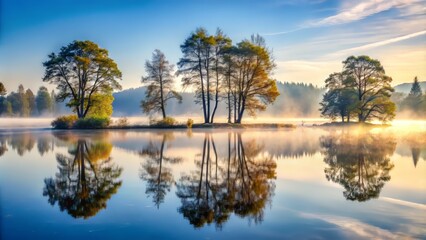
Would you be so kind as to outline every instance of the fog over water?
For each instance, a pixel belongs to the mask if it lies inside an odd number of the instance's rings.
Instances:
[[[0,129],[36,128],[51,128],[50,124],[54,119],[53,117],[33,118],[12,118],[2,117],[0,120]],[[323,123],[330,122],[330,120],[322,118],[288,118],[266,117],[259,117],[255,118],[245,118],[242,123],[290,123],[299,126],[303,125],[308,126],[315,124],[319,124]],[[398,119],[389,123],[394,127],[399,127],[403,126],[418,127],[422,129],[426,129],[426,120],[412,120]],[[145,125],[149,124],[149,117],[127,117],[129,125]],[[184,116],[179,116],[174,118],[180,123],[184,124],[189,118],[193,119],[195,123],[200,123],[203,121],[202,117]],[[215,120],[216,123],[226,122],[226,118],[222,117],[217,117]],[[120,118],[116,117],[112,117],[112,125]],[[376,123],[381,123],[379,122],[373,122]]]

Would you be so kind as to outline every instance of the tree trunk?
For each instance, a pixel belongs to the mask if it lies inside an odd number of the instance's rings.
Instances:
[[[216,60],[215,67],[216,77],[216,81],[215,98],[215,105],[212,114],[211,119],[211,123],[215,122],[214,121],[214,117],[218,106],[219,96],[219,79],[218,64],[218,60]]]
[[[163,84],[162,77],[160,73],[160,99],[161,97],[160,101],[161,101],[160,105],[162,113],[163,119],[167,118],[166,117],[164,102]]]
[[[199,71],[201,83],[201,91],[202,99],[202,103],[204,118],[204,123],[208,123],[208,120],[206,112],[206,105],[205,98],[204,85],[202,71],[202,66],[201,59],[199,59]]]

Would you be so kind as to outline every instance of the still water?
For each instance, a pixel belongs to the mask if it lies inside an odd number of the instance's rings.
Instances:
[[[17,132],[0,132],[0,239],[73,239],[77,238],[112,239],[183,239],[311,239],[357,239],[426,238],[426,128],[414,128],[409,131],[399,128],[369,129],[326,129],[302,127],[292,130],[187,130],[170,131],[148,130],[71,131],[29,130]]]

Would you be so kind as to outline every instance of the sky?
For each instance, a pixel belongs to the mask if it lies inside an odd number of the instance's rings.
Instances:
[[[198,27],[204,27],[212,34],[220,27],[235,43],[248,38],[253,34],[260,34],[265,38],[267,46],[272,50],[276,65],[273,78],[283,82],[302,82],[324,87],[324,81],[330,73],[341,71],[343,60],[352,55],[367,55],[380,61],[384,67],[387,74],[393,78],[393,85],[405,82],[412,82],[415,75],[422,81],[426,81],[426,0],[290,0],[215,0],[180,1],[168,0],[147,1],[125,0],[0,0],[0,79],[9,91],[16,91],[19,84],[34,90],[43,85],[51,89],[55,87],[41,81],[44,71],[42,62],[47,60],[47,55],[52,52],[58,52],[61,46],[65,46],[74,40],[91,40],[101,47],[109,50],[110,57],[115,60],[123,74],[122,85],[124,89],[141,86],[141,78],[144,74],[144,62],[150,59],[154,50],[159,49],[164,53],[171,63],[176,64],[181,56],[180,46],[186,37]]]

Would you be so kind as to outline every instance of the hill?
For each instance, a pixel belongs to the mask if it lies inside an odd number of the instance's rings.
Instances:
[[[403,94],[408,94],[410,91],[413,83],[411,82],[409,83],[404,83],[394,86],[395,92],[405,93]],[[426,90],[426,81],[421,81],[419,83],[423,92]]]

